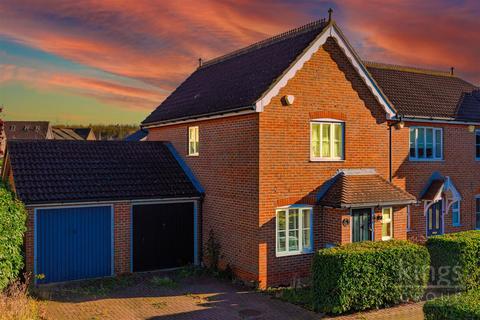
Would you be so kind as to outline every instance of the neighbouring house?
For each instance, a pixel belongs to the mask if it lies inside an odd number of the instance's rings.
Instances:
[[[176,267],[180,265],[199,263],[199,229],[200,202],[203,195],[203,190],[172,145],[166,142],[83,141],[69,140],[52,140],[32,141],[13,140],[8,142],[2,176],[3,180],[9,180],[19,199],[26,205],[28,214],[25,241],[26,271],[45,277],[36,279],[37,284],[99,277],[132,272]]]
[[[148,130],[144,129],[140,129],[127,136],[124,140],[125,141],[146,141],[147,139],[148,134]]]
[[[282,34],[201,64],[141,125],[149,131],[147,141],[170,140],[206,190],[202,210],[202,227],[205,235],[212,229],[222,247],[223,266],[229,264],[239,278],[259,282],[261,287],[286,284],[308,275],[314,251],[320,248],[362,240],[410,239],[421,242],[431,235],[480,227],[480,89],[450,72],[442,72],[363,61],[334,22],[322,20]]]
[[[79,128],[57,127],[52,127],[53,139],[58,140],[96,140],[96,136],[91,128]]]
[[[188,251],[189,262],[200,263],[211,230],[221,249],[221,268],[229,265],[240,279],[258,283],[261,288],[291,283],[309,275],[313,253],[321,248],[365,240],[411,239],[420,242],[430,235],[480,228],[480,95],[479,88],[449,73],[368,62],[360,58],[333,20],[320,20],[201,64],[167,99],[144,120],[141,127],[148,131],[147,142],[13,141],[8,146],[2,176],[11,181],[19,198],[28,205],[29,215],[26,243],[27,270],[55,275],[41,281],[52,282],[132,271],[148,270],[179,266],[188,261],[178,257]],[[92,238],[104,245],[99,252],[86,253]],[[105,267],[104,272],[94,273],[96,265]],[[169,203],[191,203],[187,208]],[[113,206],[113,218],[107,216]]]

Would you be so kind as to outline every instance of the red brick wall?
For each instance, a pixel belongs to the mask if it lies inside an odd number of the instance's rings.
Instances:
[[[475,160],[475,134],[468,131],[468,127],[464,125],[457,125],[407,122],[405,128],[398,130],[392,130],[393,144],[393,167],[394,183],[400,186],[418,198],[434,171],[438,172],[444,176],[449,176],[462,197],[460,209],[461,215],[461,227],[452,227],[452,220],[451,209],[445,216],[445,232],[456,232],[475,228],[475,196],[480,190],[480,162]],[[443,128],[443,140],[444,160],[429,162],[409,161],[409,126],[417,126],[439,127]],[[410,239],[420,241],[425,240],[426,232],[426,219],[423,212],[424,204],[411,206],[411,230],[408,234]]]
[[[27,219],[26,224],[27,228],[24,241],[25,247],[25,267],[27,272],[33,274],[34,268],[34,208],[28,207],[27,210]]]
[[[149,131],[148,140],[160,140],[171,141],[177,151],[193,171],[205,190],[205,197],[202,208],[203,220],[203,244],[208,240],[209,232],[213,228],[215,236],[221,244],[222,265],[231,264],[236,274],[247,280],[256,280],[258,272],[258,258],[259,254],[258,237],[259,232],[258,215],[258,114],[251,114],[155,128]],[[199,156],[187,156],[188,126],[199,126]]]
[[[268,257],[265,261],[268,275],[260,280],[268,286],[291,282],[291,275],[285,274],[287,270],[297,273],[307,274],[310,267],[311,254],[277,258],[275,254],[275,209],[279,199],[290,198],[292,203],[305,203],[302,199],[317,192],[320,186],[333,176],[338,169],[349,168],[375,168],[383,177],[388,178],[388,128],[384,111],[334,41],[330,40],[297,73],[271,102],[260,115],[260,222],[261,227],[260,243],[266,245]],[[345,121],[345,160],[333,162],[310,162],[310,119],[320,118],[334,118]],[[320,243],[344,241],[346,236],[350,240],[350,229],[341,227],[342,213],[337,210],[327,210],[325,225],[315,214],[314,223],[315,232],[319,239],[315,243],[318,250]],[[286,94],[295,96],[295,102],[290,106],[283,106],[280,99]],[[319,241],[323,236],[325,241]]]
[[[131,204],[128,202],[123,202],[114,204],[114,266],[115,274],[131,273],[131,243]]]

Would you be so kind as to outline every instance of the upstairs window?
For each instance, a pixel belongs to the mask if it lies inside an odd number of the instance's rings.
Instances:
[[[295,254],[308,253],[312,251],[312,207],[291,207],[289,208],[277,209],[276,214],[276,252],[277,256],[293,255]]]
[[[330,122],[316,121],[311,123],[311,146],[310,157],[312,161],[344,160],[344,124],[340,122]]]
[[[443,136],[441,128],[421,127],[410,127],[410,160],[443,160]]]
[[[199,128],[200,127],[197,126],[193,127],[189,127],[188,130],[188,155],[191,156],[198,156],[199,154]]]
[[[476,160],[480,160],[480,130],[476,130],[475,132],[476,134],[475,151]]]

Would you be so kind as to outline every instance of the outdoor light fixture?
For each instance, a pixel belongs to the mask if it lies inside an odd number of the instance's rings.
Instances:
[[[379,215],[376,217],[377,221],[381,221],[383,218],[383,216],[381,215]]]
[[[468,132],[473,133],[475,130],[475,126],[473,125],[469,125],[468,128]]]
[[[293,103],[295,99],[296,98],[292,95],[285,95],[282,100],[283,100],[284,104],[288,106],[293,104]]]
[[[349,225],[350,223],[350,219],[346,218],[342,220],[342,225],[345,227]]]
[[[403,121],[401,121],[395,124],[396,129],[403,129],[405,125],[405,122]]]

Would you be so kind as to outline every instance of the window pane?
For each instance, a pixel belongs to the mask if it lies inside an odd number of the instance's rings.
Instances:
[[[433,158],[433,129],[431,128],[427,128],[425,129],[426,131],[426,158]]]
[[[311,144],[312,151],[311,149],[312,155],[312,156],[316,157],[320,157],[320,133],[321,125],[319,124],[312,124],[311,135],[311,140],[312,146]]]
[[[416,156],[415,147],[416,137],[415,135],[417,130],[414,128],[410,128],[410,157],[415,158]]]
[[[476,158],[480,158],[480,146],[476,146]]]
[[[279,231],[286,230],[286,212],[284,211],[278,211],[277,215],[278,223],[278,229]]]
[[[322,157],[330,157],[331,155],[331,151],[330,147],[331,141],[331,124],[324,124],[326,123],[322,124],[322,133],[321,131],[322,137]]]
[[[477,131],[476,134],[476,144],[479,145],[480,145],[480,132]]]
[[[382,228],[382,238],[390,238],[392,237],[391,230],[391,226],[392,226],[391,222],[387,223],[383,223]]]
[[[423,158],[425,157],[424,146],[425,148],[425,143],[424,128],[418,128],[417,148],[417,152],[418,158]]]
[[[382,220],[388,222],[391,220],[391,212],[390,208],[385,208],[381,211],[383,211],[382,214],[383,215]]]
[[[480,197],[478,198],[476,198],[476,212],[479,213],[480,213]]]
[[[302,233],[303,248],[306,249],[310,249],[311,247],[311,230],[310,221],[311,217],[309,208],[302,211],[303,228]]]
[[[289,231],[288,240],[289,244],[288,249],[290,251],[298,251],[299,249],[299,237],[298,239],[299,231],[297,230],[291,230]]]
[[[458,201],[454,203],[453,203],[451,208],[452,210],[452,220],[453,224],[458,224],[460,223],[459,208],[459,203]]]
[[[280,232],[279,231],[277,238],[277,251],[280,252],[285,252],[286,250],[286,232],[284,231]]]
[[[440,159],[441,157],[442,159],[442,131],[438,129],[436,130],[435,131],[435,145],[436,143],[435,157]]]
[[[342,158],[343,144],[342,139],[343,141],[343,135],[342,124],[334,124],[334,152],[333,156],[338,158]]]
[[[288,216],[289,224],[289,230],[298,229],[299,223],[299,214],[298,209],[290,209],[289,212],[289,218]]]

